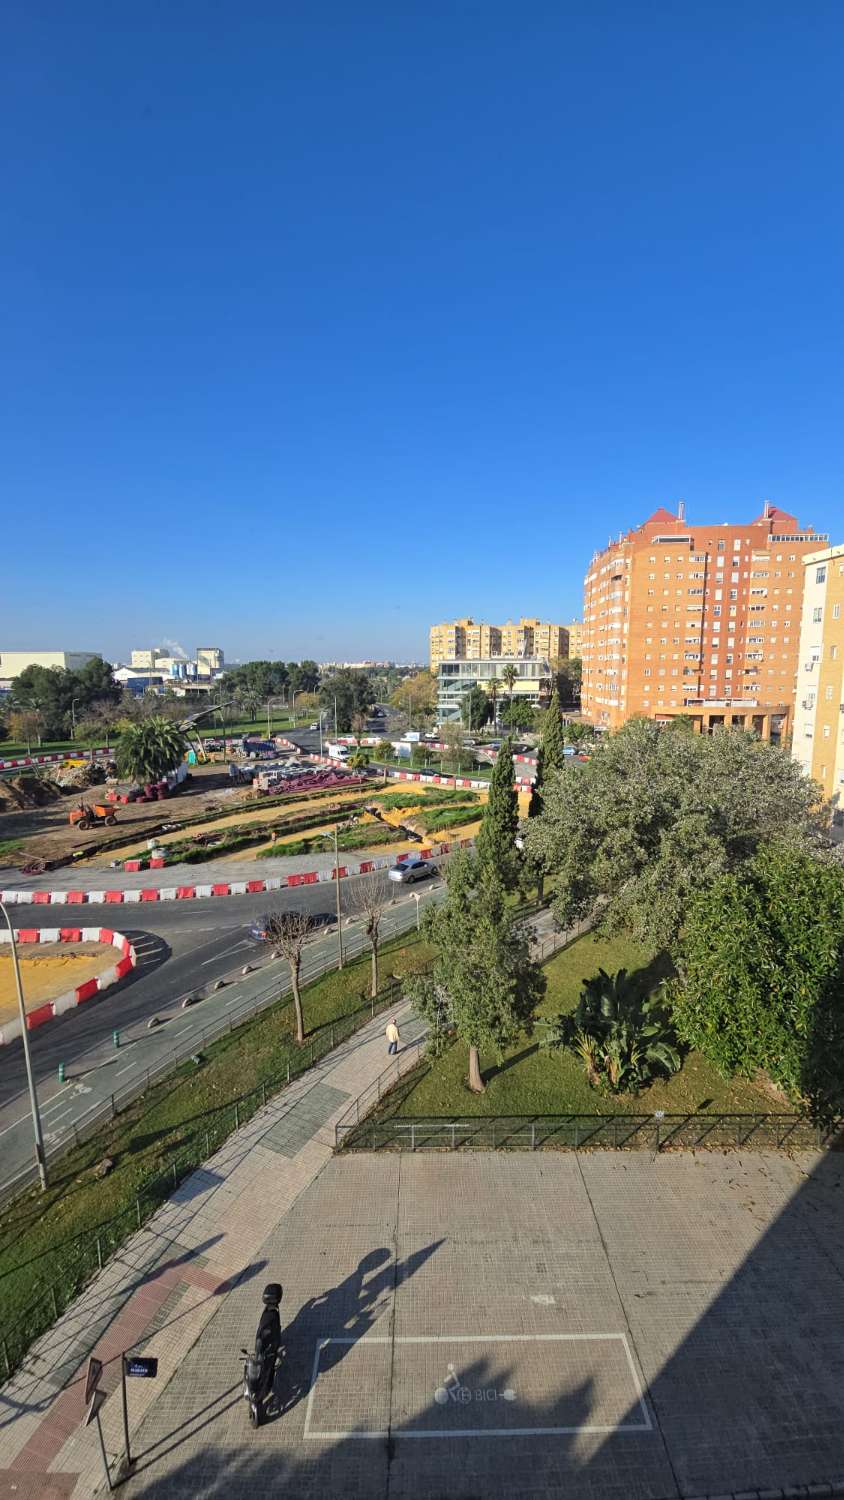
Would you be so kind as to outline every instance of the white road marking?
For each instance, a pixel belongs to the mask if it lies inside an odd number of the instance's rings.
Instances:
[[[247,939],[244,939],[238,943],[207,960],[203,961],[200,966],[206,966],[210,964],[219,962],[220,960],[241,949],[251,946]]]

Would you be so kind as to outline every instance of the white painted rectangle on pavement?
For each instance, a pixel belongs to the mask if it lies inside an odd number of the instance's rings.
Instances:
[[[320,1339],[315,1347],[303,1438],[331,1442],[351,1438],[493,1438],[588,1434],[652,1434],[653,1426],[626,1333],[562,1333],[412,1336],[391,1338],[368,1335],[358,1339],[341,1336]]]

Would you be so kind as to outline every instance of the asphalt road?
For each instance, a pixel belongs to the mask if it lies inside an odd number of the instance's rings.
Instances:
[[[235,988],[211,995],[210,988],[218,977],[237,977],[246,962],[261,970],[242,984],[265,987],[267,980],[287,977],[287,966],[249,935],[249,923],[269,909],[299,909],[315,914],[335,912],[336,887],[323,884],[278,893],[152,905],[143,909],[143,931],[122,922],[119,928],[133,940],[139,955],[139,966],[123,984],[29,1034],[45,1134],[64,1129],[98,1097],[125,1086],[169,1051],[173,1033],[200,1032],[219,1011],[238,1003]],[[19,1040],[0,1049],[0,1184],[31,1159],[32,1142],[22,1044]],[[336,952],[336,926],[311,942],[307,962]],[[26,920],[37,926],[56,925],[48,908],[30,908]],[[114,921],[114,907],[86,906],[90,921]],[[415,888],[426,901],[444,888],[436,877]],[[181,1001],[200,990],[209,994],[203,1004],[182,1012]],[[341,882],[341,899],[347,914],[357,876]],[[404,886],[395,886],[397,909],[414,900]],[[167,1023],[159,1030],[147,1031],[147,1023],[155,1015]],[[65,1084],[58,1084],[58,1063],[65,1063]],[[120,1031],[121,1047],[114,1048],[112,1031]],[[355,931],[344,914],[344,935]]]

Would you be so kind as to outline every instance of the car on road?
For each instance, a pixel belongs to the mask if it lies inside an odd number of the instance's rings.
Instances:
[[[249,935],[253,940],[263,943],[273,942],[268,926],[269,920],[268,914],[251,922],[249,929]],[[312,926],[314,930],[331,927],[335,924],[335,916],[328,912],[320,912],[316,913],[308,913]]]
[[[308,727],[310,731],[318,731],[320,726],[318,721],[311,723]]]
[[[388,880],[400,883],[411,883],[435,874],[433,865],[423,860],[409,860],[397,864],[388,871]]]

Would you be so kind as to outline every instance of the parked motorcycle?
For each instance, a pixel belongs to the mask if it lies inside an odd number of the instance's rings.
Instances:
[[[259,1427],[263,1418],[265,1405],[273,1389],[275,1374],[281,1346],[281,1330],[279,1308],[283,1293],[281,1284],[271,1283],[264,1288],[262,1295],[264,1307],[256,1332],[254,1352],[251,1356],[246,1348],[240,1350],[244,1358],[243,1375],[243,1395],[249,1405],[250,1422],[253,1427]]]

